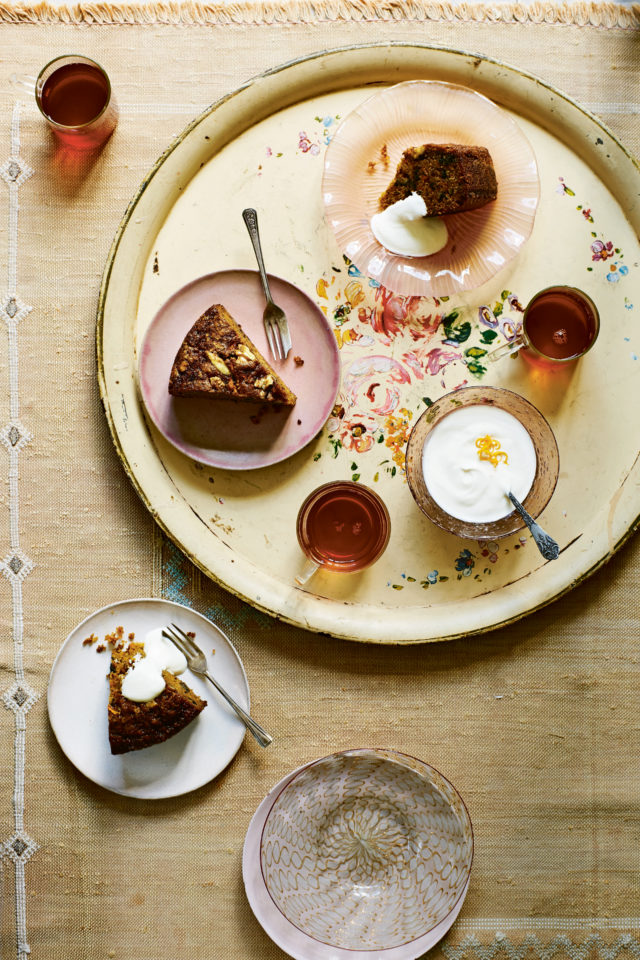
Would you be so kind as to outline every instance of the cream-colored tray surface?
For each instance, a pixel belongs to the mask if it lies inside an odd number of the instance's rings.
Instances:
[[[331,50],[287,65],[254,79],[199,117],[158,161],[129,208],[115,240],[104,277],[98,319],[99,375],[104,404],[119,456],[137,490],[161,527],[205,573],[260,609],[307,628],[355,640],[398,643],[444,639],[489,629],[516,619],[557,597],[601,565],[636,527],[640,510],[639,441],[624,412],[637,409],[640,398],[639,264],[640,170],[627,152],[597,120],[555,90],[509,66],[463,52],[418,45],[390,44]],[[541,199],[532,236],[519,257],[482,288],[445,301],[399,297],[371,284],[346,262],[323,218],[321,180],[325,147],[341,118],[379,86],[417,78],[445,80],[474,88],[510,111],[533,145],[540,171]],[[135,383],[140,341],[159,306],[184,283],[215,270],[255,267],[241,212],[249,205],[258,209],[269,271],[295,283],[321,306],[340,346],[342,381],[334,414],[320,435],[291,459],[264,469],[240,472],[208,469],[177,452],[147,421]],[[461,541],[437,529],[418,511],[406,483],[402,460],[408,432],[426,404],[463,383],[500,385],[521,393],[541,410],[556,432],[561,462],[559,483],[540,521],[561,544],[559,560],[545,564],[528,534],[490,543]],[[377,564],[358,575],[317,574],[303,590],[292,582],[302,562],[294,531],[298,507],[309,491],[329,479],[353,477],[377,489],[388,505],[393,529],[387,552]],[[603,328],[596,346],[574,369],[543,376],[517,357],[484,366],[485,353],[509,337],[521,319],[520,308],[537,289],[557,282],[585,288],[600,307]]]

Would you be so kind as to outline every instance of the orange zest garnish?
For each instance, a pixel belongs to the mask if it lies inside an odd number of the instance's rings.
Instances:
[[[500,449],[501,446],[499,441],[487,434],[486,436],[477,438],[475,444],[478,450],[478,456],[480,460],[489,461],[495,469],[500,461],[508,464],[508,456],[506,452]]]

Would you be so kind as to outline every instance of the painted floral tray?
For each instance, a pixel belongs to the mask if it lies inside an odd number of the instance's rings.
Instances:
[[[398,643],[444,639],[486,630],[521,617],[564,593],[604,562],[637,526],[640,510],[639,440],[620,411],[637,408],[640,397],[639,263],[640,171],[632,158],[599,122],[557,91],[507,65],[458,51],[401,43],[344,48],[296,61],[257,78],[214,106],[192,124],[158,162],[131,205],[117,235],[105,273],[98,317],[99,376],[104,404],[119,456],[138,492],[161,527],[205,573],[262,610],[303,627],[355,640]],[[366,278],[342,254],[323,216],[321,185],[324,151],[340,119],[380,86],[415,78],[442,79],[474,88],[510,112],[531,142],[538,162],[542,194],[533,233],[520,255],[483,287],[445,300],[397,296]],[[259,211],[268,270],[296,284],[320,306],[340,348],[342,380],[334,410],[322,432],[292,458],[261,470],[227,471],[194,462],[168,444],[147,419],[137,388],[138,345],[157,310],[183,284],[214,271],[256,266],[240,211],[250,205]],[[465,383],[501,385],[523,394],[543,412],[556,432],[562,469],[556,491],[541,520],[562,547],[558,561],[545,563],[527,534],[487,543],[461,541],[435,527],[417,510],[402,469],[406,439],[419,414],[442,394]],[[353,478],[374,487],[389,505],[392,538],[383,559],[363,573],[343,576],[319,573],[303,588],[293,585],[302,561],[294,534],[297,508],[310,490],[333,478]],[[596,347],[572,370],[543,375],[518,358],[485,364],[486,353],[519,330],[523,306],[537,289],[559,282],[583,287],[599,305],[603,325]]]

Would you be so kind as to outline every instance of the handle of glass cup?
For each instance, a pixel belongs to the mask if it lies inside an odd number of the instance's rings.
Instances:
[[[301,586],[307,583],[310,578],[316,573],[320,566],[314,561],[308,558],[304,566],[294,578],[295,582]]]
[[[527,346],[527,338],[521,330],[514,338],[514,339],[491,351],[483,357],[483,362],[493,362],[500,359],[505,356],[513,354],[517,352],[523,347]]]
[[[35,96],[37,77],[32,75],[18,75],[14,73],[9,77],[9,81],[17,94],[23,95],[31,100]]]

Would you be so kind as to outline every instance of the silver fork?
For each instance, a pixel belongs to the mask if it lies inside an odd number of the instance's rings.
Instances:
[[[231,696],[208,671],[206,657],[195,641],[178,626],[173,623],[162,630],[163,636],[170,640],[186,657],[189,669],[196,674],[206,677],[229,704],[262,747],[267,747],[272,743],[273,739]]]
[[[251,239],[258,265],[260,278],[267,303],[263,315],[265,330],[270,349],[275,359],[280,360],[286,359],[292,344],[287,319],[283,310],[274,303],[270,290],[263,258],[259,234],[257,212],[252,208],[246,208],[242,214],[243,218]]]

